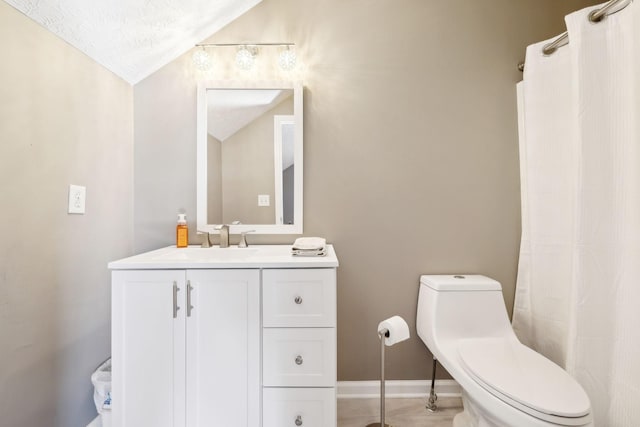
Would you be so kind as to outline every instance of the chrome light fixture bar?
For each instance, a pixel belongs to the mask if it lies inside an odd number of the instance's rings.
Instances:
[[[295,43],[204,43],[200,44],[196,44],[195,47],[205,47],[203,48],[210,47],[249,47],[272,46],[295,46]]]
[[[289,71],[295,68],[297,60],[294,43],[272,42],[274,43],[204,43],[194,45],[198,48],[193,55],[193,60],[196,67],[202,71],[208,71],[211,67],[211,60],[209,55],[206,51],[207,48],[229,47],[233,47],[237,48],[235,60],[236,66],[243,70],[250,70],[253,66],[257,55],[261,47],[274,47],[281,48],[278,58],[278,64],[283,71]]]

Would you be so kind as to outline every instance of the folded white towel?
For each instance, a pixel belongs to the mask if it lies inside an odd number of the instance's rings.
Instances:
[[[326,252],[325,248],[320,250],[292,250],[292,255],[295,256],[304,256],[311,257],[326,256]]]
[[[326,246],[326,239],[318,237],[304,237],[300,238],[297,238],[292,247],[292,250],[324,250]]]

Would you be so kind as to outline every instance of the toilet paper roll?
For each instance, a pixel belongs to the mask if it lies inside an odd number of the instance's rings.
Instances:
[[[390,346],[403,341],[409,339],[410,336],[408,324],[406,322],[402,317],[396,315],[383,321],[379,323],[378,328],[379,334],[382,330],[386,329],[389,331],[388,335],[385,339],[385,345]]]

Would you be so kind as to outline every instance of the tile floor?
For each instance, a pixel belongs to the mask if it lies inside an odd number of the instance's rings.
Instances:
[[[462,403],[459,397],[440,397],[437,402],[438,409],[434,414],[425,410],[426,398],[409,398],[405,399],[391,398],[386,400],[385,409],[386,424],[395,427],[452,427],[453,416],[462,410]],[[374,399],[338,399],[337,406],[338,427],[365,427],[370,423],[380,422],[379,398]]]

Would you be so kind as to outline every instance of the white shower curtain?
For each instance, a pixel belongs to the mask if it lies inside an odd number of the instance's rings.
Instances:
[[[527,50],[524,80],[518,87],[522,205],[522,239],[513,320],[513,326],[521,341],[563,366],[580,382],[590,396],[596,427],[640,427],[640,256],[640,2],[636,1],[598,23],[589,22],[588,14],[593,7],[566,16],[570,42],[551,55],[543,56],[541,47],[549,41],[530,46]]]

